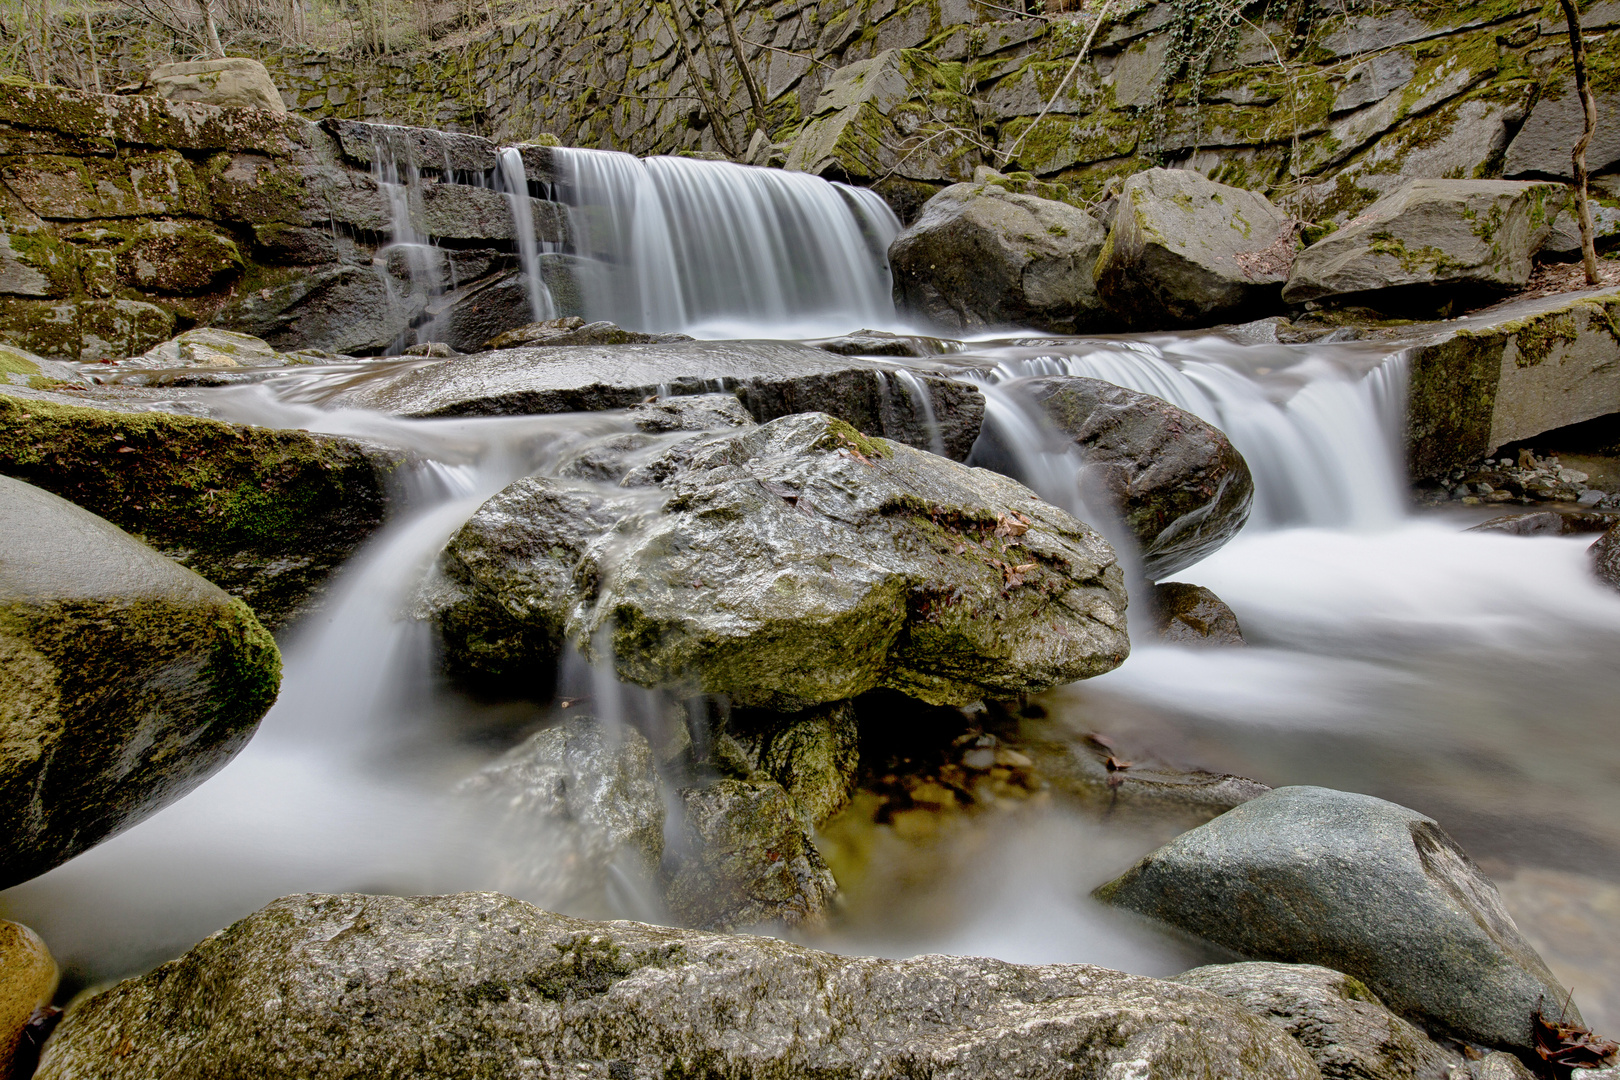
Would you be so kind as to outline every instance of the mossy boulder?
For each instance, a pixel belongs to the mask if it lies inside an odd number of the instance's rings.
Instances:
[[[0,235],[0,294],[13,296],[63,298],[74,294],[77,284],[77,254],[71,245],[47,233]]]
[[[483,893],[436,897],[305,895],[286,897],[202,942],[183,957],[83,1002],[68,1013],[46,1049],[37,1080],[101,1075],[133,1080],[178,1075],[276,1075],[321,1080],[380,1074],[453,1080],[514,1080],[535,1075],[537,1061],[588,1064],[597,1075],[633,1077],[924,1076],[995,1080],[1006,1077],[1129,1076],[1146,1080],[1319,1080],[1320,1073],[1295,1040],[1235,1003],[1190,987],[1087,965],[1022,966],[992,959],[932,955],[903,960],[831,955],[779,940],[555,916],[505,896]],[[277,1002],[274,1022],[265,1022],[266,1001]]]
[[[173,310],[140,300],[95,297],[59,301],[0,296],[0,341],[49,358],[91,363],[121,359],[136,355],[173,336],[177,320]]]
[[[522,479],[485,504],[449,542],[442,562],[455,592],[431,598],[427,611],[444,632],[453,662],[543,674],[565,640],[590,656],[609,651],[621,680],[688,693],[725,694],[739,704],[791,712],[886,687],[938,704],[1032,692],[1113,669],[1127,654],[1123,578],[1112,551],[1096,532],[1004,477],[885,440],[869,438],[823,413],[808,413],[680,444],[633,474],[612,496],[540,478]]]
[[[244,603],[132,538],[116,526],[39,488],[0,476],[0,524],[7,539],[0,553],[0,652],[6,677],[0,688],[0,722],[6,735],[0,757],[0,889],[41,874],[184,794],[230,759],[246,742],[279,690],[280,659],[274,642]]]
[[[197,295],[216,291],[242,275],[246,266],[235,242],[215,229],[191,222],[151,221],[136,226],[130,240],[116,253],[120,276],[129,284],[142,291],[171,295]]]
[[[1084,212],[1066,204],[1013,191],[993,180],[950,186],[929,200],[918,220],[896,237],[889,250],[897,309],[952,331],[981,331],[987,327],[1026,326],[1067,333],[1098,329],[1113,321],[1097,293],[1093,274],[1107,234],[1101,224]]]
[[[1260,194],[1211,181],[1191,170],[1152,168],[1135,175],[1125,182],[1107,241],[1095,265],[1097,289],[1106,305],[1127,325],[1144,330],[1196,326],[1261,317],[1274,311],[1296,246],[1291,218]]]
[[[0,472],[49,490],[117,524],[252,605],[269,626],[281,626],[316,602],[322,584],[385,520],[391,480],[406,461],[405,453],[331,436],[244,426],[162,412],[125,412],[0,394]]]
[[[859,762],[859,728],[854,703],[845,701],[790,714],[744,709],[732,710],[727,729],[715,741],[723,744],[723,753],[715,752],[716,765],[736,771],[741,779],[766,780],[780,784],[794,802],[801,822],[807,827],[823,825],[848,804],[854,790]]]
[[[1524,286],[1530,278],[1533,256],[1547,236],[1565,193],[1556,185],[1513,180],[1412,180],[1370,206],[1350,222],[1299,253],[1282,294],[1287,303],[1328,300],[1357,302],[1369,306],[1438,307],[1462,290],[1503,292]]]
[[[277,89],[263,63],[246,57],[221,57],[223,58],[162,64],[153,70],[148,81],[159,97],[171,102],[195,102],[218,106],[245,107],[266,110],[277,116],[285,115],[287,110]]]

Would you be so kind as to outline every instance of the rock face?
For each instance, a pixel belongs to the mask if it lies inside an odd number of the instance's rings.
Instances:
[[[1261,317],[1276,308],[1295,248],[1291,218],[1261,195],[1211,181],[1193,171],[1153,168],[1137,174],[1124,183],[1111,231],[1095,268],[1097,290],[1108,307],[1130,327],[1146,329],[1192,326]]]
[[[696,433],[756,426],[753,419],[733,394],[703,394],[650,400],[625,410],[637,428],[635,432],[618,433],[587,440],[566,454],[556,470],[561,478],[619,482],[629,472],[649,463],[671,447],[671,439],[662,437],[681,432]]]
[[[364,1074],[441,1077],[452,1080],[570,1074],[639,1077],[682,1075],[926,1075],[977,1080],[1008,1076],[1130,1075],[1153,1080],[1312,1080],[1320,1074],[1296,1041],[1238,1006],[1194,988],[1082,965],[1023,967],[994,960],[931,956],[900,961],[836,956],[769,939],[726,936],[625,923],[594,923],[549,914],[493,893],[443,897],[295,896],[278,900],[141,979],[127,981],[71,1011],[47,1047],[39,1080],[95,1075],[126,1080],[184,1072],[322,1078]],[[273,1024],[264,1022],[265,1001],[279,1002]],[[141,1052],[116,1056],[125,1039]]]
[[[1396,1012],[1480,1043],[1525,1052],[1532,1051],[1531,1012],[1560,993],[1558,982],[1516,928],[1493,885],[1440,827],[1423,815],[1380,799],[1314,787],[1286,787],[1264,794],[1183,835],[1146,857],[1123,876],[1097,889],[1097,896],[1256,959],[1325,965],[1358,978]]]
[[[1599,579],[1617,590],[1620,590],[1620,524],[1610,529],[1589,548],[1589,553],[1595,573]]]
[[[729,732],[720,737],[731,741],[741,759],[739,771],[748,779],[767,779],[781,785],[793,801],[805,826],[820,826],[845,807],[853,794],[859,761],[859,728],[854,704],[846,701],[787,715],[737,710],[730,717]]]
[[[590,655],[610,647],[619,677],[642,685],[729,696],[735,703],[792,712],[887,686],[930,702],[963,704],[987,695],[1015,695],[1111,670],[1126,656],[1123,582],[1111,551],[1095,532],[1008,479],[884,440],[872,440],[824,414],[811,413],[685,443],[625,478],[623,496],[573,489],[542,478],[522,479],[485,504],[449,542],[440,564],[454,588],[427,603],[456,661],[478,671],[542,670],[566,638]]]
[[[1282,297],[1289,303],[1357,296],[1374,305],[1399,301],[1389,290],[1431,289],[1419,303],[1434,303],[1456,288],[1510,289],[1522,287],[1529,279],[1534,254],[1544,240],[1562,194],[1552,185],[1505,180],[1414,180],[1372,204],[1350,223],[1304,250],[1296,258]]]
[[[25,1030],[36,1009],[49,1004],[58,982],[58,968],[45,944],[31,929],[16,923],[0,920],[0,1079],[11,1080],[24,1074],[13,1070],[13,1060],[21,1047]]]
[[[1560,295],[1506,304],[1467,316],[1402,332],[1410,347],[1407,455],[1413,477],[1439,477],[1460,466],[1469,466],[1504,446],[1559,428],[1620,411],[1620,341],[1610,328],[1620,320],[1620,291],[1608,290],[1592,294]]]
[[[219,59],[163,64],[152,71],[149,81],[159,96],[169,101],[202,103],[210,105],[262,108],[283,116],[287,110],[263,63],[239,56]]]
[[[585,411],[630,407],[652,396],[666,397],[711,392],[719,388],[734,392],[757,421],[812,411],[824,411],[867,433],[924,448],[938,447],[956,461],[965,458],[978,434],[983,414],[983,396],[969,384],[924,374],[913,380],[927,400],[877,362],[836,356],[810,346],[768,341],[687,341],[674,343],[506,349],[425,366],[411,365],[392,378],[374,378],[334,399],[333,405],[366,408],[411,416],[480,416]]]
[[[0,394],[0,472],[54,492],[108,519],[249,603],[270,626],[281,626],[316,603],[329,575],[387,519],[389,493],[407,459],[404,452],[310,432],[264,429],[163,412],[126,413]]]
[[[180,796],[228,761],[248,738],[277,695],[281,660],[272,639],[242,602],[129,537],[113,525],[43,490],[0,476],[0,529],[8,539],[0,554],[0,650],[7,678],[0,688],[0,715],[5,721],[6,751],[0,762],[0,889],[43,873]]]
[[[1245,642],[1235,613],[1209,589],[1191,584],[1173,582],[1154,585],[1148,602],[1153,605],[1154,623],[1161,640],[1168,644],[1199,647],[1210,646],[1243,646]]]
[[[1016,380],[1005,384],[1007,392],[1033,404],[1079,451],[1083,466],[1080,489],[1089,504],[1115,512],[1139,550],[1143,572],[1151,581],[1192,565],[1225,544],[1247,521],[1255,492],[1247,463],[1221,431],[1197,417],[1157,397],[1086,377],[1051,376]]]
[[[615,870],[644,886],[656,880],[663,853],[665,808],[651,749],[643,736],[630,727],[607,728],[591,716],[578,716],[541,731],[460,785],[457,792],[486,803],[498,817],[507,858],[499,883],[503,892],[537,898],[554,905],[600,904]]]
[[[1067,204],[1009,191],[992,181],[950,186],[928,201],[919,219],[896,238],[889,250],[897,309],[954,331],[981,331],[990,327],[1025,326],[1069,334],[1099,328],[1111,320],[1098,295],[1092,275],[1106,235],[1102,226],[1086,213]]]
[[[788,927],[821,922],[835,895],[838,885],[798,819],[798,807],[779,784],[722,779],[704,787],[681,790],[684,820],[679,848],[674,853],[677,868],[664,894],[671,914],[681,923],[709,930],[725,930],[774,922]]]
[[[1181,974],[1174,981],[1203,989],[1233,1000],[1257,1015],[1277,1024],[1300,1042],[1317,1064],[1325,1080],[1457,1080],[1468,1075],[1460,1054],[1449,1053],[1412,1025],[1389,1012],[1372,992],[1354,977],[1315,965],[1252,962],[1201,967]]]
[[[1571,150],[1583,131],[1583,106],[1574,90],[1573,79],[1564,71],[1559,77],[1551,78],[1524,123],[1508,148],[1503,166],[1503,175],[1511,177],[1528,176],[1572,180]],[[1594,94],[1599,118],[1585,156],[1589,171],[1595,174],[1612,170],[1620,161],[1620,132],[1615,121],[1620,115],[1620,93],[1609,91]]]

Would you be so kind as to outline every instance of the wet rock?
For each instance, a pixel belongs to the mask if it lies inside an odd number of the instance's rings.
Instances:
[[[819,349],[791,342],[746,341],[700,341],[614,346],[527,347],[490,352],[376,378],[335,398],[332,404],[414,416],[512,415],[626,408],[647,399],[727,390],[735,393],[754,418],[760,422],[813,410],[827,412],[864,432],[924,448],[939,446],[956,461],[965,458],[978,434],[983,415],[983,395],[967,384],[924,373],[915,379],[929,396],[926,403],[916,399],[890,371],[875,361],[833,356]]]
[[[555,906],[593,905],[603,909],[614,871],[644,886],[656,880],[664,846],[665,806],[649,743],[637,730],[620,725],[609,728],[591,716],[576,716],[536,734],[463,783],[457,792],[487,804],[499,823],[497,839],[505,856],[497,882],[502,892],[527,897]]]
[[[1561,536],[1604,532],[1620,523],[1620,515],[1599,512],[1579,513],[1566,513],[1550,510],[1521,514],[1509,514],[1494,518],[1466,530],[1472,532],[1497,532],[1517,536]]]
[[[386,274],[377,267],[344,265],[301,275],[284,284],[240,295],[226,304],[213,316],[212,325],[262,338],[278,349],[316,349],[342,354],[382,353],[403,336],[425,309],[426,297],[390,287]]]
[[[587,441],[570,452],[558,466],[557,475],[564,478],[619,482],[630,472],[648,464],[669,448],[671,440],[660,437],[679,432],[695,433],[755,426],[755,422],[735,396],[730,394],[701,394],[681,397],[659,398],[630,407],[625,413],[637,430],[604,436]]]
[[[486,351],[513,348],[528,345],[611,345],[657,343],[692,340],[689,336],[680,334],[649,334],[626,330],[606,321],[587,323],[577,316],[534,322],[498,335],[484,342],[481,348]]]
[[[1615,589],[1620,590],[1620,525],[1611,528],[1588,549],[1593,569],[1598,578]]]
[[[65,301],[37,300],[0,296],[0,331],[7,344],[50,358],[89,363],[120,359],[140,353],[174,335],[177,319],[172,311],[143,301],[120,298],[93,298]]]
[[[156,411],[133,413],[0,394],[0,471],[67,498],[117,525],[250,604],[265,623],[274,629],[318,605],[329,577],[387,520],[390,494],[409,458],[403,451],[310,432],[266,429]]]
[[[20,1052],[26,1053],[28,1048],[24,1047],[25,1031],[37,1009],[49,1005],[58,983],[58,969],[45,943],[30,929],[17,923],[0,920],[0,1080],[21,1080],[29,1074],[20,1069],[14,1071],[13,1064]]]
[[[1153,585],[1149,600],[1154,612],[1154,625],[1161,640],[1168,644],[1188,646],[1243,646],[1245,642],[1235,613],[1208,588],[1184,583],[1172,582]]]
[[[851,334],[808,342],[816,347],[835,354],[850,356],[875,356],[919,358],[960,352],[963,346],[959,342],[927,336],[894,334],[890,332],[862,329]]]
[[[836,881],[798,819],[798,806],[778,783],[721,779],[701,788],[681,790],[684,819],[680,848],[673,853],[676,867],[665,894],[670,913],[682,924],[713,931],[775,923],[790,927],[822,922],[836,893]]]
[[[117,527],[41,489],[0,476],[0,529],[8,539],[0,554],[0,651],[6,674],[0,697],[7,733],[7,754],[0,762],[0,889],[39,875],[184,794],[235,755],[276,697],[281,663],[273,640],[242,602],[130,537]]]
[[[1112,321],[1098,296],[1093,273],[1106,236],[1103,226],[1084,212],[1065,203],[1015,193],[992,181],[950,186],[929,200],[918,220],[897,237],[888,251],[895,282],[895,300],[899,310],[952,330],[979,331],[988,327],[1025,326],[1066,333],[1096,329]]]
[[[176,102],[195,102],[219,106],[234,106],[264,109],[277,115],[286,115],[287,109],[265,66],[259,61],[242,57],[225,58],[163,64],[153,70],[148,81],[159,97]]]
[[[1081,493],[1099,506],[1111,506],[1138,547],[1144,574],[1152,581],[1200,561],[1231,539],[1247,521],[1255,491],[1247,464],[1224,433],[1199,418],[1159,398],[1088,377],[1050,376],[1017,380],[1006,384],[1008,391],[1033,403],[1079,451],[1082,462]]]
[[[1519,933],[1492,883],[1442,829],[1428,817],[1381,799],[1315,787],[1285,787],[1258,797],[1157,849],[1124,875],[1096,890],[1101,899],[1163,921],[1247,957],[1331,967],[1361,980],[1395,1012],[1466,1039],[1521,1052],[1532,1051],[1530,1015],[1538,1004],[1561,996],[1558,981]]]
[[[859,760],[859,727],[853,702],[839,702],[788,715],[739,709],[732,714],[728,732],[720,737],[733,740],[747,773],[745,779],[764,778],[782,786],[794,802],[799,817],[806,827],[820,826],[848,805],[855,785]]]
[[[609,496],[538,478],[522,479],[485,504],[450,541],[441,564],[459,591],[428,604],[457,664],[539,670],[567,638],[590,656],[610,648],[619,678],[647,686],[729,696],[737,704],[792,712],[885,686],[937,704],[1025,693],[1111,670],[1127,653],[1122,574],[1098,534],[1010,480],[891,442],[871,440],[825,414],[809,413],[677,446],[643,471],[651,486]]]
[[[1377,200],[1351,222],[1302,251],[1295,261],[1282,297],[1289,303],[1353,297],[1370,304],[1411,303],[1438,305],[1456,288],[1509,290],[1523,287],[1530,277],[1533,255],[1546,237],[1552,204],[1563,196],[1553,185],[1511,181],[1418,179]],[[1389,290],[1406,290],[1407,299],[1389,294]],[[1410,300],[1417,285],[1429,290]]]
[[[835,956],[777,940],[566,918],[487,892],[443,897],[293,896],[276,901],[143,978],[127,981],[73,1009],[48,1046],[38,1080],[105,1074],[112,1061],[121,1080],[195,1072],[263,1074],[267,1063],[309,1079],[412,1070],[455,1080],[530,1077],[539,1062],[588,1063],[593,1076],[652,1077],[700,1071],[735,1076],[904,1074],[989,1080],[1009,1075],[1131,1075],[1153,1080],[1312,1080],[1320,1074],[1296,1041],[1231,1002],[1190,987],[1084,965],[1021,966],[990,959],[929,956],[903,960]],[[279,1003],[274,1024],[264,1023],[265,1001]],[[115,1058],[125,1040],[142,1051]]]
[[[520,271],[500,271],[428,300],[423,309],[432,336],[462,353],[477,353],[490,338],[530,322],[534,316],[528,280]]]
[[[1467,1073],[1461,1054],[1448,1052],[1415,1027],[1391,1013],[1361,981],[1332,969],[1311,965],[1252,962],[1199,967],[1175,977],[1173,981],[1203,989],[1232,1000],[1277,1025],[1299,1041],[1320,1068],[1324,1080],[1465,1080]]]
[[[1294,228],[1289,216],[1259,194],[1212,182],[1194,171],[1154,168],[1133,176],[1124,184],[1114,222],[1095,268],[1097,289],[1107,306],[1128,326],[1153,329],[1259,318],[1279,306],[1281,289],[1295,252]]]

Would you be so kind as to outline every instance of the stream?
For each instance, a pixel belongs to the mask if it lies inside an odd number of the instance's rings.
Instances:
[[[905,364],[981,385],[1012,472],[1047,499],[1085,516],[1072,462],[1037,438],[1000,382],[1039,373],[1088,374],[1169,399],[1224,429],[1255,474],[1256,506],[1248,526],[1222,550],[1172,577],[1212,588],[1239,616],[1249,647],[1205,650],[1157,645],[1133,631],[1133,655],[1117,671],[1040,696],[1049,727],[1074,738],[1100,733],[1122,757],[1237,774],[1271,785],[1317,784],[1381,796],[1434,816],[1501,885],[1510,910],[1598,1031],[1620,1028],[1620,741],[1612,735],[1620,686],[1620,597],[1590,577],[1582,538],[1528,538],[1464,532],[1478,514],[1409,510],[1396,436],[1404,410],[1403,358],[1365,345],[1258,345],[1211,333],[1101,339],[1023,338],[963,342],[961,351]],[[347,890],[412,894],[511,888],[510,857],[453,785],[562,711],[555,705],[471,698],[436,678],[429,631],[404,616],[414,589],[447,537],[487,498],[521,476],[554,472],[572,444],[631,427],[622,413],[415,421],[321,406],[340,386],[373,376],[376,361],[283,371],[260,384],[191,392],[190,405],[220,419],[339,434],[406,447],[420,457],[394,519],[342,572],[321,612],[284,634],[282,695],[244,752],[190,795],[48,874],[0,894],[0,914],[37,929],[81,988],[143,971],[284,893]],[[736,167],[698,161],[640,167],[575,150],[575,191],[595,191],[595,239],[607,276],[603,318],[706,337],[802,337],[868,327],[904,330],[887,303],[887,268],[868,264],[858,280],[838,268],[894,224],[877,200],[804,177],[804,196]],[[831,950],[878,954],[973,953],[1026,962],[1084,962],[1167,976],[1205,959],[1191,946],[1103,909],[1086,895],[1184,825],[1087,813],[1035,798],[921,838],[878,828],[832,927],[799,938]],[[825,238],[841,205],[847,228],[803,290],[779,269],[794,264],[797,230]],[[659,920],[657,900],[626,889],[567,914]],[[633,715],[635,692],[583,667],[563,677],[594,684],[593,713]],[[659,237],[643,228],[652,204],[663,208]],[[783,199],[798,209],[786,219],[766,211]]]

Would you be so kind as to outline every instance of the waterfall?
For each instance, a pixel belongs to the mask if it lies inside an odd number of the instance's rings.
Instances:
[[[506,146],[499,151],[499,182],[511,206],[515,237],[522,271],[525,277],[532,315],[535,321],[553,318],[556,314],[552,297],[543,279],[526,173],[520,150]]]
[[[702,160],[662,157],[642,159],[616,152],[558,148],[554,153],[561,199],[570,207],[571,231],[585,316],[648,332],[724,330],[741,324],[767,329],[773,337],[891,323],[895,320],[886,250],[899,230],[898,220],[878,195],[806,174]]]
[[[1072,343],[980,350],[992,363],[981,371],[980,385],[987,397],[986,421],[996,444],[974,451],[979,460],[998,453],[1014,460],[994,463],[995,468],[1011,468],[1046,499],[1078,513],[1084,511],[1076,486],[1077,457],[1066,440],[1057,440],[1039,412],[1005,384],[1022,377],[1046,375],[1088,376],[1163,398],[1224,430],[1248,463],[1257,489],[1250,527],[1320,526],[1373,528],[1394,525],[1403,517],[1404,472],[1399,438],[1404,406],[1405,355],[1359,345],[1275,346],[1238,345],[1212,336],[1173,340]]]
[[[374,138],[372,144],[372,174],[389,207],[389,243],[377,253],[377,270],[384,286],[391,311],[406,324],[388,351],[395,354],[414,341],[409,325],[431,299],[443,292],[440,251],[431,243],[431,238],[418,234],[411,218],[412,193],[420,187],[420,168],[414,160],[407,139],[397,149],[384,139]],[[403,262],[404,277],[410,282],[411,295],[405,299],[397,296],[390,264]],[[388,132],[389,128],[379,124],[379,131]]]

